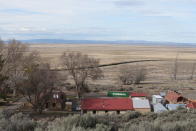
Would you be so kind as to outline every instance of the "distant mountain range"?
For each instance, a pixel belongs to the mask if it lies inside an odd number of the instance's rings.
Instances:
[[[56,39],[32,39],[28,40],[20,40],[23,42],[31,44],[127,44],[136,45],[134,44],[141,45],[163,45],[180,46],[196,46],[196,43],[184,43],[168,42],[160,42],[152,41],[136,40],[119,40],[113,41],[97,40],[72,40]]]

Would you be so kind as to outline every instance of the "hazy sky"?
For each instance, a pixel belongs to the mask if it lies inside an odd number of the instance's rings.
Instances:
[[[86,40],[139,40],[162,41],[185,42],[192,42],[196,43],[196,0],[0,0],[0,38],[5,39],[13,38],[20,39],[36,39],[45,38],[58,39],[56,38],[77,40],[79,39]]]

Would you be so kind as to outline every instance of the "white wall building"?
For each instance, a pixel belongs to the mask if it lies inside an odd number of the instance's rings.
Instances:
[[[142,113],[146,113],[151,111],[151,107],[148,99],[134,98],[132,98],[133,104],[133,106],[134,110]]]
[[[154,104],[161,103],[161,102],[163,99],[163,97],[159,95],[153,95],[152,98],[152,104]]]

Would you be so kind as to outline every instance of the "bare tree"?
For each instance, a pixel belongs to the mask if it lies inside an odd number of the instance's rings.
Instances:
[[[178,66],[178,60],[179,54],[177,54],[175,59],[174,63],[173,76],[174,80],[177,80]]]
[[[146,76],[146,69],[142,68],[137,68],[135,74],[135,82],[133,83],[138,84],[140,84],[140,82],[145,80]]]
[[[134,77],[135,77],[132,69],[130,68],[132,67],[127,66],[120,69],[119,79],[121,83],[122,81],[122,84],[127,85],[129,85],[134,83]]]
[[[19,81],[23,75],[22,69],[23,65],[24,57],[25,59],[25,54],[27,50],[28,49],[26,45],[18,41],[14,40],[10,40],[8,43],[5,56],[6,60],[6,65],[7,69],[5,69],[7,74],[9,75],[9,78],[7,82],[9,85],[13,90],[13,94],[15,97],[17,88],[16,84],[17,86],[17,81]]]
[[[54,90],[54,85],[56,77],[56,72],[50,70],[50,65],[46,63],[47,64],[39,63],[38,65],[37,61],[33,61],[35,60],[40,59],[33,55],[35,54],[31,54],[26,58],[24,70],[25,70],[25,76],[23,81],[21,82],[19,90],[25,97],[30,104],[32,104],[34,111],[41,113],[43,113],[42,112],[47,101],[50,99],[53,88]],[[34,57],[34,58],[32,62],[32,57]]]
[[[145,80],[146,76],[146,72],[145,68],[141,67],[126,66],[120,69],[119,79],[121,83],[122,81],[122,84],[126,85],[135,84],[139,84],[140,82]]]
[[[195,69],[196,63],[193,63],[191,71],[191,75],[190,78],[192,80],[194,76]]]
[[[6,82],[8,79],[9,78],[7,73],[5,72],[6,66],[7,68],[6,63],[6,59],[4,54],[5,48],[5,44],[3,40],[2,41],[0,37],[0,97],[1,97],[5,100],[6,100],[8,92],[9,92],[9,88]]]
[[[82,54],[79,52],[73,52],[67,53],[65,51],[61,57],[62,62],[63,66],[69,73],[72,77],[74,81],[76,89],[77,97],[80,98],[81,94],[81,90],[85,88],[87,84],[86,82],[88,78],[92,80],[95,80],[99,78],[103,77],[103,75],[102,70],[98,67],[99,63],[99,60],[94,58],[92,58],[87,55]]]
[[[23,62],[22,67],[24,70],[24,71],[28,71],[26,72],[31,71],[29,70],[35,66],[35,65],[39,65],[40,64],[42,60],[39,52],[35,50],[36,51],[33,51],[29,54],[26,56],[25,57]]]
[[[5,61],[0,53],[0,98],[4,98],[2,99],[6,100],[7,94],[7,89],[5,85],[5,81],[9,78],[2,72],[4,65],[5,67]]]
[[[4,46],[4,42],[0,37],[0,52],[2,56],[3,54]]]

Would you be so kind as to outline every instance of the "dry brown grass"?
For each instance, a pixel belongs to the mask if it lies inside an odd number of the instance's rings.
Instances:
[[[130,67],[139,66],[144,66],[147,68],[148,74],[146,81],[142,84],[137,86],[132,86],[134,90],[143,90],[150,92],[150,93],[159,92],[160,90],[177,89],[181,91],[186,95],[188,95],[192,98],[196,99],[196,85],[195,80],[179,80],[175,81],[171,80],[171,74],[174,64],[174,60],[177,54],[179,54],[179,70],[180,70],[179,74],[181,78],[185,79],[189,77],[191,72],[192,65],[196,60],[196,48],[185,47],[153,46],[146,46],[124,45],[120,45],[98,44],[94,45],[86,44],[34,44],[29,46],[31,50],[38,50],[43,58],[52,64],[53,67],[56,68],[60,67],[60,60],[59,58],[63,51],[78,51],[100,59],[101,64],[106,64],[116,62],[128,61],[132,60],[151,59],[158,59],[166,61],[152,62],[147,62],[131,64],[106,67],[103,68],[105,76],[102,80],[98,80],[90,84],[96,84],[104,86],[110,85],[116,87],[116,88],[120,87],[117,79],[120,68],[124,66],[130,65]],[[137,88],[142,87],[144,88]]]

